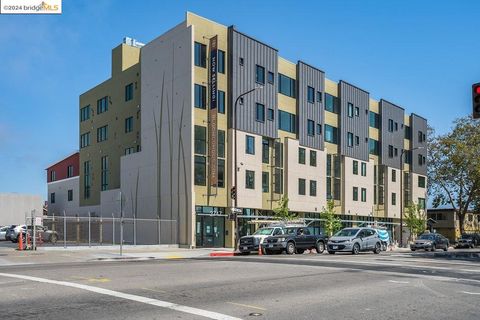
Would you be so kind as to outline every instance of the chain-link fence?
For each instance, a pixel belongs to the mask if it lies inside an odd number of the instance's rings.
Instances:
[[[125,218],[85,217],[57,216],[43,216],[43,232],[48,235],[44,238],[51,240],[44,243],[46,244],[70,246],[75,245],[119,245],[120,243],[128,245],[178,244],[177,231],[177,220]]]

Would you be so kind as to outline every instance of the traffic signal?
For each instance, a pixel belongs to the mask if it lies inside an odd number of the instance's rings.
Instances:
[[[472,93],[473,113],[473,118],[476,119],[480,118],[480,83],[477,83],[472,85]]]
[[[235,186],[231,188],[231,194],[230,192],[231,198],[231,199],[235,200],[236,198],[236,188]]]

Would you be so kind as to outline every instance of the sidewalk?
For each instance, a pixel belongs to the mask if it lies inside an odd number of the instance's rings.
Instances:
[[[127,245],[123,245],[122,255],[120,255],[120,246],[75,246],[64,248],[59,246],[53,247],[40,247],[35,251],[19,251],[12,248],[0,247],[0,266],[28,265],[33,264],[50,264],[63,263],[101,261],[141,260],[156,259],[176,259],[202,257],[207,257],[213,252],[220,251],[222,252],[229,251],[233,249],[217,248],[185,249],[177,246],[163,245],[137,245],[139,246]]]

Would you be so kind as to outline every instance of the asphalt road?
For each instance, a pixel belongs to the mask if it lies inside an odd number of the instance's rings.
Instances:
[[[73,263],[53,265],[28,265],[0,268],[0,307],[2,319],[239,319],[436,319],[478,319],[480,315],[480,260],[452,260],[444,256],[427,253],[403,254],[384,253],[380,255],[364,254],[357,256],[347,255],[309,254],[290,256],[257,256],[222,258],[204,258],[198,259]]]

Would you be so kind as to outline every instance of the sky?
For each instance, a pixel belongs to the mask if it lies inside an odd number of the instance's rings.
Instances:
[[[239,30],[278,49],[281,56],[291,61],[302,60],[326,72],[326,77],[335,81],[344,80],[370,92],[371,98],[388,100],[428,119],[429,124],[442,134],[450,130],[453,119],[471,114],[471,84],[480,81],[480,43],[477,36],[480,1],[378,0],[293,1],[271,0],[243,1],[179,1],[63,0],[63,15],[0,15],[0,192],[15,192],[41,195],[45,198],[47,193],[45,168],[79,149],[79,95],[110,77],[111,67],[111,50],[122,42],[123,37],[128,36],[146,44],[183,20],[187,10],[228,26],[233,25]]]

